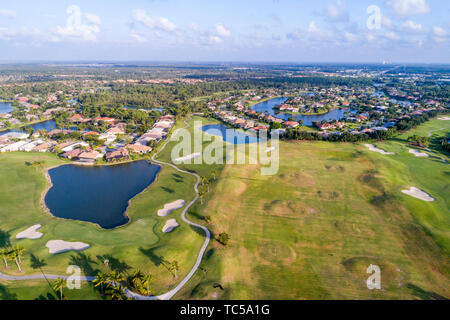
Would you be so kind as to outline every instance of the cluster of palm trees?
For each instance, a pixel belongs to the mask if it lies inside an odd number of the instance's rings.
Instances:
[[[210,186],[211,182],[210,181],[207,177],[201,176],[201,188],[199,188],[199,196],[201,204],[203,204],[203,199],[205,195],[205,194],[210,192]],[[213,180],[216,180],[217,173],[214,169],[211,174],[213,176]]]
[[[94,287],[100,287],[101,295],[109,295],[114,300],[123,300],[128,299],[124,293],[125,288],[124,284],[126,284],[135,291],[136,291],[143,295],[150,295],[151,293],[150,284],[152,280],[152,276],[144,273],[138,269],[132,274],[126,278],[118,271],[113,271],[109,273],[105,273],[99,272],[93,281]]]
[[[9,268],[8,261],[14,261],[16,264],[19,271],[19,273],[23,271],[21,267],[22,261],[22,256],[25,250],[24,248],[17,245],[17,246],[13,247],[9,247],[1,248],[0,251],[0,255],[2,258],[5,265],[5,268]]]

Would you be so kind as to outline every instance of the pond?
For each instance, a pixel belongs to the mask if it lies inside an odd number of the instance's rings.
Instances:
[[[246,144],[258,142],[258,137],[244,133],[233,129],[221,124],[211,124],[209,125],[205,125],[201,127],[201,130],[211,135],[221,136],[223,141],[233,144]]]
[[[0,113],[9,113],[13,111],[14,109],[10,103],[0,102]]]
[[[34,129],[35,130],[43,130],[50,131],[57,128],[57,126],[54,120],[48,120],[40,122],[39,122],[24,126],[16,129],[12,129],[4,131],[3,133],[14,132],[26,132],[25,128],[30,127]]]
[[[289,99],[287,98],[281,97],[268,100],[254,105],[250,109],[263,113],[267,113],[277,118],[282,119],[286,121],[291,117],[296,121],[302,120],[305,126],[312,126],[314,122],[320,122],[323,120],[329,121],[334,120],[340,120],[346,117],[348,110],[342,109],[333,109],[328,112],[324,114],[318,115],[312,115],[294,114],[279,112],[273,108],[284,103]]]
[[[154,182],[160,169],[157,165],[151,164],[144,160],[124,164],[109,166],[90,166],[64,165],[48,170],[53,185],[47,193],[45,197],[46,206],[54,216],[68,219],[85,221],[95,223],[105,229],[111,229],[126,224],[129,220],[125,213],[128,205],[128,201],[141,192]]]

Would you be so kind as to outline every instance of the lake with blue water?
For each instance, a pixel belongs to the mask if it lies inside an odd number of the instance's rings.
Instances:
[[[254,105],[251,109],[261,113],[267,113],[279,119],[286,121],[292,118],[296,121],[302,120],[304,126],[312,126],[314,122],[320,122],[323,120],[329,121],[336,120],[340,120],[346,117],[347,110],[336,108],[338,109],[333,109],[328,112],[324,114],[318,115],[312,115],[294,114],[279,112],[276,110],[274,110],[275,107],[285,103],[289,99],[284,97],[279,97],[262,102]]]
[[[92,222],[105,229],[111,229],[126,224],[129,220],[125,213],[128,205],[128,201],[144,190],[155,181],[161,167],[142,160],[123,164],[108,166],[92,166],[64,165],[48,170],[53,185],[46,194],[45,199],[46,206],[55,217]]]
[[[9,113],[13,111],[14,109],[10,103],[2,102],[0,102],[0,113]]]
[[[204,132],[208,133],[208,134],[217,136],[221,136],[223,141],[233,144],[245,144],[258,142],[258,137],[238,131],[221,124],[212,124],[210,125],[205,125],[200,128]]]

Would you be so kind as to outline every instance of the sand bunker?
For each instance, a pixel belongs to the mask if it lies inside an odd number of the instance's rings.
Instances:
[[[402,193],[409,195],[416,198],[424,201],[431,202],[435,200],[434,198],[433,198],[425,192],[417,188],[413,187],[411,187],[410,190],[402,190]]]
[[[171,211],[184,207],[185,203],[185,200],[181,200],[181,199],[164,205],[164,208],[157,211],[158,216],[167,216]]]
[[[276,149],[274,148],[276,147],[271,147],[266,149],[266,153],[268,153]]]
[[[421,152],[417,150],[411,149],[409,149],[409,153],[413,154],[417,157],[429,157],[429,155],[427,153]]]
[[[193,159],[197,157],[201,156],[201,153],[194,153],[183,157],[177,158],[172,161],[176,162],[182,162]]]
[[[438,118],[438,120],[450,120],[450,117],[446,116]]]
[[[175,219],[171,219],[167,220],[162,230],[164,233],[168,233],[170,232],[179,225]]]
[[[365,144],[366,147],[369,148],[370,151],[376,152],[380,153],[384,155],[394,155],[394,153],[392,152],[387,152],[381,149],[375,147],[374,145],[370,144]]]
[[[49,248],[49,253],[52,254],[56,254],[72,250],[79,251],[85,250],[85,249],[89,248],[90,245],[85,243],[79,242],[69,242],[61,240],[51,240],[47,242],[46,247]]]
[[[40,224],[36,224],[21,232],[16,235],[16,238],[19,239],[38,239],[42,237],[43,235],[43,233],[36,231],[42,227]]]

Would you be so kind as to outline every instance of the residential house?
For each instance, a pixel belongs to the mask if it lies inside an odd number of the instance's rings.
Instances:
[[[105,158],[107,162],[111,162],[124,160],[128,160],[129,158],[129,151],[125,148],[118,148],[120,149],[106,153],[106,154]]]

